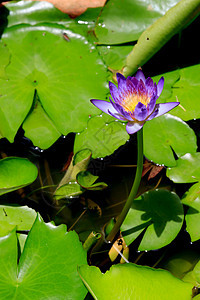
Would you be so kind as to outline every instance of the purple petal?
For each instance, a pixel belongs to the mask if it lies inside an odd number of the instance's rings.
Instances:
[[[151,98],[153,96],[155,89],[154,88],[154,84],[152,78],[148,77],[146,80],[145,85],[148,92],[148,96]]]
[[[153,96],[147,106],[148,114],[151,114],[153,111],[155,107],[156,103],[157,97],[154,96],[154,98]]]
[[[116,75],[118,83],[118,89],[124,89],[126,86],[126,79],[121,73],[117,73]]]
[[[128,122],[126,126],[126,129],[129,134],[133,134],[138,131],[142,128],[144,124],[140,124],[136,122]]]
[[[136,105],[134,112],[134,116],[136,120],[140,121],[144,121],[147,117],[148,116],[148,112],[146,106],[140,102]]]
[[[119,93],[118,92],[118,88],[111,82],[109,82],[109,87],[112,98],[115,102],[118,102]]]
[[[141,69],[138,69],[138,70],[135,76],[138,81],[142,80],[145,84],[145,82],[146,80],[144,75]]]
[[[155,109],[156,107],[155,112],[157,109],[157,112],[155,116],[154,117],[158,117],[168,112],[180,104],[180,102],[168,102],[170,103],[166,103],[156,104]],[[147,119],[150,120],[153,118],[152,116],[154,113],[153,111],[153,114]]]
[[[159,97],[163,89],[164,85],[164,77],[161,77],[157,85],[157,93],[158,97]]]
[[[112,111],[108,110],[109,115],[110,115],[115,118],[123,121],[128,121],[126,118],[118,113],[114,113],[116,114],[112,113],[110,112]]]
[[[111,103],[103,100],[99,100],[94,99],[90,100],[92,104],[93,104],[102,111],[108,114],[109,114],[108,110],[113,114],[117,113],[118,115],[118,112],[113,106]]]
[[[111,104],[113,105],[114,109],[116,109],[117,112],[122,116],[123,116],[124,120],[131,121],[132,121],[132,119],[129,113],[124,110],[124,109],[120,104],[116,103],[115,103],[110,99]]]

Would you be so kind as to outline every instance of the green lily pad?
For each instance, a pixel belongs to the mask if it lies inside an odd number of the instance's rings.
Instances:
[[[134,300],[145,299],[152,300],[159,299],[166,300],[171,299],[175,300],[180,299],[182,300],[191,299],[193,285],[189,283],[186,283],[175,277],[165,270],[157,269],[157,270],[149,267],[137,265],[132,263],[122,265],[122,264],[113,265],[104,275],[97,267],[84,265],[79,267],[78,271],[83,281],[90,292],[95,299],[107,300],[108,299],[136,299]]]
[[[172,99],[176,99],[180,102],[181,106],[176,107],[172,112],[172,114],[177,116],[181,118],[186,121],[193,119],[195,119],[200,118],[200,107],[199,96],[198,96],[200,92],[200,64],[199,64],[197,65],[196,65],[185,68],[179,70],[180,78],[173,86],[172,93],[173,91],[172,96],[168,101],[172,101]]]
[[[176,117],[169,114],[165,114],[148,122],[144,125],[144,154],[148,159],[153,161],[158,164],[162,164],[168,166],[176,166],[176,163],[172,149],[173,149],[177,156],[179,157],[189,152],[191,153],[196,152],[197,148],[196,136],[193,130],[184,122],[180,119]]]
[[[6,235],[16,227],[16,230],[27,231],[25,230],[30,230],[35,220],[36,216],[36,211],[26,206],[18,206],[4,205],[0,205],[0,235],[1,237]]]
[[[124,238],[127,245],[130,245],[139,235],[146,228],[143,238],[139,246],[140,251],[158,249],[170,243],[176,237],[182,226],[183,221],[184,217],[183,208],[182,204],[179,198],[175,193],[165,190],[156,190],[154,191],[146,192],[139,199],[134,200],[131,208],[121,227],[122,234]]]
[[[48,140],[46,133],[47,129],[43,131],[41,129],[39,136],[35,130],[34,141],[35,145],[40,144],[43,137],[45,142],[45,148],[55,141],[59,132],[65,135],[72,131],[79,132],[85,128],[89,115],[98,114],[98,109],[89,102],[90,98],[105,98],[107,91],[106,84],[106,69],[95,47],[87,41],[85,37],[67,30],[62,26],[55,25],[49,26],[18,26],[6,30],[2,38],[4,44],[6,43],[11,55],[11,60],[6,69],[6,74],[9,80],[0,79],[0,116],[1,120],[0,129],[2,135],[12,142],[19,127],[23,122],[28,114],[32,112],[35,89],[44,112],[47,116],[45,121],[41,121],[43,126],[45,125],[49,126],[49,118],[58,132],[51,133]],[[34,113],[34,117],[28,121],[32,125],[41,117],[41,110],[37,109]],[[70,39],[70,43],[63,39],[63,32],[66,32]],[[0,47],[0,57],[1,55],[2,47]],[[28,125],[25,125],[26,131]]]
[[[190,235],[191,239],[192,243],[193,242],[200,239],[200,183],[195,183],[184,196],[183,200],[182,198],[182,203],[189,206],[189,210],[188,208],[185,218],[186,222],[186,229]]]
[[[0,298],[5,300],[16,299],[24,299],[24,294],[26,299],[35,299],[39,300],[46,299],[84,299],[87,292],[77,273],[77,265],[86,264],[86,254],[78,238],[78,236],[74,231],[67,233],[64,225],[56,227],[50,223],[46,225],[38,216],[27,238],[24,249],[19,260],[19,264],[17,265],[18,254],[16,233],[13,231],[7,236],[0,239],[0,249],[1,253],[0,260],[1,267],[0,274]]]
[[[111,122],[109,123],[105,122],[102,116],[96,116],[98,117],[91,118],[88,122],[87,128],[81,133],[76,135],[74,147],[74,154],[82,149],[90,149],[92,152],[92,157],[95,158],[104,157],[111,154],[119,147],[124,144],[129,139],[129,135],[126,131],[125,124],[117,121]]]
[[[0,195],[10,192],[30,184],[37,178],[38,171],[35,165],[31,163],[28,159],[13,157],[9,157],[1,160],[0,161]]]
[[[100,44],[119,44],[137,40],[143,31],[152,24],[153,24],[156,19],[165,14],[166,11],[173,6],[179,1],[175,0],[167,0],[161,3],[159,0],[148,1],[144,0],[134,0],[136,1],[128,0],[121,1],[115,0],[110,0],[104,7],[100,16],[98,19],[95,30],[96,35]]]
[[[23,124],[23,128],[25,132],[25,136],[29,138],[33,143],[35,145],[36,145],[42,149],[46,149],[50,147],[54,142],[56,140],[60,137],[61,133],[57,130],[55,126],[42,107],[39,101],[38,101],[35,106],[34,110],[32,112],[27,118]]]
[[[46,1],[39,2],[31,1],[22,1],[18,2],[10,3],[6,4],[7,9],[11,12],[8,16],[8,27],[11,27],[15,25],[24,24],[34,25],[42,22],[49,23],[54,23],[61,24],[64,22],[69,24],[74,22],[68,15],[55,8],[52,4]]]
[[[173,182],[178,183],[191,183],[195,182],[200,181],[200,153],[198,152],[196,153],[188,153],[181,157],[176,161],[176,166],[172,168],[168,168],[166,174]]]

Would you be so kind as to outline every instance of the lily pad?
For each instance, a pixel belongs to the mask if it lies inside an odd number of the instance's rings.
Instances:
[[[200,153],[198,152],[196,153],[188,153],[181,157],[176,161],[176,166],[172,168],[168,168],[166,174],[173,182],[178,183],[191,183],[195,182],[200,181]]]
[[[0,262],[1,266],[0,275],[0,298],[5,300],[16,299],[16,300],[23,299],[25,294],[27,299],[35,299],[39,300],[46,299],[84,299],[87,291],[77,273],[77,265],[86,264],[86,253],[79,241],[78,236],[74,231],[67,233],[64,224],[57,227],[51,224],[45,224],[38,216],[27,238],[24,249],[19,260],[19,264],[17,265],[18,254],[16,233],[13,231],[7,236],[0,239],[0,249],[1,253]]]
[[[179,103],[181,104],[172,111],[172,114],[177,116],[181,118],[186,121],[193,119],[195,119],[200,118],[200,104],[199,100],[200,86],[200,64],[199,64],[185,68],[179,70],[180,78],[173,86],[172,93],[173,91],[172,96],[168,101],[173,101],[170,99],[176,99],[181,102]]]
[[[101,115],[93,118],[91,118],[88,122],[87,128],[81,133],[76,135],[74,147],[74,154],[82,149],[90,149],[92,152],[92,157],[95,158],[104,157],[111,154],[119,147],[124,144],[129,139],[129,135],[126,131],[125,124],[121,123],[122,122],[114,121],[109,123],[105,122]]]
[[[144,0],[134,0],[136,1],[128,0],[121,1],[115,0],[110,0],[104,7],[100,16],[98,19],[95,30],[96,35],[100,44],[119,44],[137,40],[143,31],[152,24],[153,24],[155,20],[164,15],[167,10],[176,4],[179,0],[167,0],[161,3],[159,0],[148,1]]]
[[[21,2],[8,3],[6,6],[9,10],[11,12],[8,16],[8,27],[11,27],[15,25],[24,24],[34,25],[42,22],[51,23],[55,23],[60,24],[64,22],[69,24],[74,22],[68,15],[55,8],[52,4],[46,1],[39,2],[33,1],[19,1]]]
[[[36,216],[36,211],[26,206],[22,206],[0,205],[0,235],[1,237],[6,235],[15,228],[22,231],[30,230],[35,220]]]
[[[1,160],[0,161],[0,195],[10,192],[30,184],[37,178],[38,171],[35,165],[31,163],[28,159],[13,157],[9,157]]]
[[[90,44],[85,37],[67,30],[61,26],[55,25],[25,26],[12,27],[4,32],[2,39],[3,43],[6,43],[11,57],[10,63],[6,69],[6,74],[9,80],[0,79],[0,119],[1,117],[0,131],[11,143],[19,127],[23,122],[28,114],[32,112],[35,89],[44,112],[54,125],[58,132],[65,135],[72,131],[79,132],[85,128],[89,115],[97,114],[98,110],[88,101],[92,98],[105,98],[107,92],[106,83],[106,68],[93,44]],[[44,129],[44,140],[47,148],[56,140],[58,134],[50,135],[49,142]],[[42,129],[38,136],[35,131],[34,140],[35,145],[40,144],[42,137]],[[32,118],[32,123],[37,122],[41,111],[34,111],[34,118]],[[64,32],[69,36],[70,43],[63,39]],[[0,47],[0,57],[1,55],[2,47]],[[50,123],[46,120],[47,127]],[[26,131],[29,125],[25,125]]]
[[[191,239],[192,243],[193,242],[200,239],[200,183],[195,183],[184,196],[183,200],[182,198],[182,203],[189,206],[189,208],[185,217],[186,223],[186,229],[190,235]]]
[[[25,132],[25,136],[29,138],[33,143],[35,145],[42,149],[46,149],[53,144],[55,140],[56,140],[60,137],[61,133],[57,130],[55,126],[42,107],[39,101],[37,101],[37,102],[34,109],[30,115],[27,118],[23,124],[23,128]]]
[[[165,270],[157,269],[157,270],[149,267],[137,265],[132,263],[122,265],[122,264],[113,265],[104,275],[97,267],[84,265],[79,267],[78,271],[83,281],[94,298],[103,300],[112,299],[136,299],[134,300],[145,299],[152,300],[159,299],[166,300],[171,299],[175,300],[179,299],[183,300],[187,300],[191,299],[193,285],[189,283],[186,283],[175,277]]]
[[[127,245],[130,245],[138,236],[145,228],[145,232],[138,249],[142,251],[147,250],[152,250],[161,248],[168,244],[176,237],[182,226],[183,221],[184,217],[183,208],[182,204],[179,198],[175,193],[165,190],[154,190],[156,191],[145,192],[139,199],[134,200],[131,208],[121,227],[122,234],[124,238]]]
[[[180,118],[167,114],[160,117],[156,118],[149,122],[144,125],[144,154],[148,159],[153,161],[158,164],[162,164],[171,167],[176,165],[175,156],[174,158],[173,149],[176,154],[179,157],[189,152],[192,153],[196,152],[197,148],[196,136],[193,130],[183,121]]]

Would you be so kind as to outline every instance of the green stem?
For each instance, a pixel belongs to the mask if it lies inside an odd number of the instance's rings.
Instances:
[[[137,168],[134,182],[132,187],[128,198],[125,204],[121,213],[117,219],[117,220],[113,228],[107,237],[107,241],[112,241],[119,230],[131,206],[133,201],[137,194],[141,179],[142,172],[143,168],[143,128],[138,131],[137,134],[137,147],[138,151],[137,158]]]

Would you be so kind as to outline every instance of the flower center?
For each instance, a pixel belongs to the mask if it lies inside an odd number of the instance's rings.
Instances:
[[[128,94],[130,95],[125,95],[127,96],[123,98],[121,102],[121,106],[128,112],[133,112],[135,109],[136,105],[140,102],[146,106],[150,101],[150,97],[149,97],[145,94],[140,95],[136,95]]]

